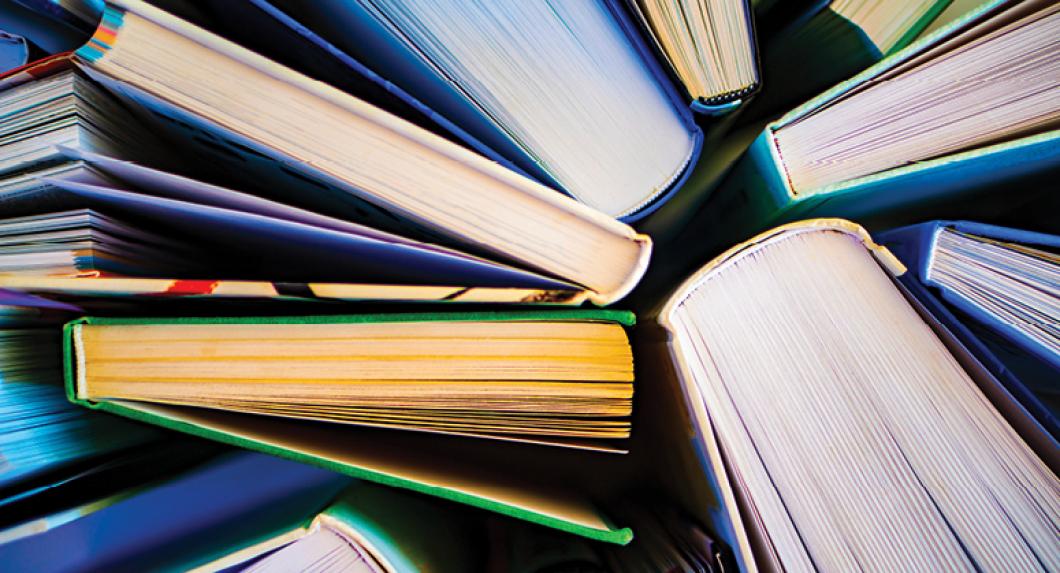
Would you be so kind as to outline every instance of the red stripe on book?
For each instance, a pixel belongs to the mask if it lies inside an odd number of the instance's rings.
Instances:
[[[74,53],[70,51],[56,54],[31,62],[19,67],[0,74],[0,81],[8,80],[15,76],[22,75],[26,75],[37,78],[49,75],[56,71],[70,67],[73,54]]]
[[[220,281],[212,280],[176,280],[163,292],[159,294],[168,295],[184,296],[191,295],[202,295],[211,294]]]

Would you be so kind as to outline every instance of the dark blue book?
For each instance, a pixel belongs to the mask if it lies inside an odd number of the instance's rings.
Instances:
[[[717,115],[734,109],[757,87],[751,26],[745,3],[735,3],[731,17],[743,25],[750,79],[730,91],[701,98],[675,83],[674,68],[659,63],[659,45],[639,6],[610,0],[555,7],[537,3],[461,4],[416,4],[356,2],[299,2],[250,0],[207,3],[222,32],[266,55],[410,119],[610,215],[633,221],[653,211],[681,186],[699,155],[703,134],[691,111]]]
[[[946,325],[1006,387],[1055,439],[1060,437],[1057,415],[1060,399],[1060,277],[1060,236],[964,221],[933,221],[892,230],[879,235],[879,239],[910,268],[903,280],[909,290],[938,320]]]
[[[161,485],[138,492],[129,497],[115,497],[102,503],[106,507],[40,533],[0,545],[0,561],[6,571],[111,571],[186,570],[208,562],[251,540],[267,538],[325,507],[351,479],[328,471],[262,454],[239,453],[229,455]]]

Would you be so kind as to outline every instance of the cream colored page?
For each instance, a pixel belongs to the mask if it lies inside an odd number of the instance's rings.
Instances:
[[[134,0],[117,3],[129,9],[113,47],[91,66],[226,127],[325,173],[368,195],[395,213],[486,250],[573,280],[594,290],[607,301],[628,291],[643,272],[651,242],[617,221],[447,141],[321,83],[309,79]],[[215,87],[209,90],[185,88],[190,85]],[[208,59],[210,66],[192,65]]]
[[[900,563],[917,570],[1000,568],[1014,563],[1035,571],[1040,557],[1050,568],[1060,563],[1053,533],[1060,520],[1060,489],[1055,478],[987,401],[856,238],[835,232],[801,233],[740,258],[721,272],[706,277],[672,315],[675,333],[689,357],[689,369],[720,437],[722,449],[755,507],[785,566],[793,570],[851,570],[864,563]]]

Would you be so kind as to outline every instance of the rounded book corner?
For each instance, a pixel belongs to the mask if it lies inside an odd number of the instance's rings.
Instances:
[[[632,239],[639,247],[637,258],[625,280],[616,289],[606,292],[600,292],[590,291],[588,295],[589,301],[596,306],[603,307],[614,303],[622,299],[634,290],[648,270],[653,250],[653,243],[649,235],[635,234]]]

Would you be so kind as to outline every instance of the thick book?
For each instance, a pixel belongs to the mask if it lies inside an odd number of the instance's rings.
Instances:
[[[920,217],[943,202],[976,198],[980,204],[1003,207],[1036,192],[1034,178],[1054,171],[1060,162],[1060,108],[1053,79],[1059,63],[1053,55],[1060,14],[1055,3],[991,1],[944,29],[897,52],[853,78],[838,85],[772,123],[760,135],[705,202],[694,226],[716,236],[743,239],[772,226],[807,217],[834,216],[855,218],[872,227],[909,223],[913,212]],[[988,190],[1006,185],[1018,189],[999,197]]]
[[[658,313],[658,342],[670,358],[672,370],[652,389],[669,395],[674,423],[657,467],[686,502],[735,551],[742,570],[847,569],[866,563],[898,564],[919,570],[984,570],[1003,563],[1035,570],[1052,570],[1060,561],[1054,535],[1060,516],[1055,500],[1060,462],[1053,439],[948,330],[910,298],[897,278],[907,270],[890,252],[874,244],[863,229],[842,219],[817,219],[781,226],[736,246],[706,265],[675,290]]]
[[[567,280],[592,291],[597,302],[612,302],[631,290],[644,272],[650,252],[650,240],[625,225],[464,148],[323,83],[297,73],[149,5],[134,1],[109,6],[95,37],[72,57],[77,69],[120,97],[122,109],[103,117],[145,122],[177,144],[181,153],[193,153],[215,172],[236,175],[249,185],[269,180],[266,191],[288,203],[434,242],[443,242]],[[0,78],[0,88],[27,89],[71,59],[61,55]],[[203,84],[229,85],[234,76],[240,84],[257,86],[238,94],[200,90]],[[106,148],[80,148],[115,155]]]
[[[425,102],[444,125],[460,127],[448,131],[477,149],[484,146],[538,180],[612,216],[632,221],[646,215],[679,189],[700,152],[703,135],[688,107],[620,0],[605,0],[566,5],[518,2],[468,3],[446,2],[427,4],[400,1],[302,2],[254,0],[253,5],[298,28],[305,41],[339,51],[397,89],[395,95],[411,94],[412,101]],[[216,7],[221,20],[234,20],[223,5]],[[702,22],[693,24],[703,36],[710,26]],[[244,38],[244,43],[258,45],[262,39]],[[747,12],[731,10],[737,20]],[[749,34],[746,16],[741,27]]]
[[[571,463],[562,450],[577,449],[591,457],[622,451],[629,432],[633,390],[631,349],[622,327],[633,325],[633,315],[620,311],[572,311],[366,315],[281,318],[82,319],[67,324],[64,340],[67,397],[81,405],[227,443],[307,462],[368,480],[429,493],[599,540],[628,543],[630,530],[615,527],[589,504],[590,490],[558,479],[566,470],[549,459]],[[268,361],[241,359],[268,349]],[[140,372],[129,380],[130,367]]]
[[[348,477],[307,465],[249,452],[228,452],[207,464],[173,469],[166,481],[128,490],[103,501],[94,508],[65,522],[60,515],[59,526],[42,528],[35,533],[0,545],[0,559],[7,569],[28,571],[105,570],[109,571],[186,570],[202,565],[224,554],[234,545],[285,528],[324,507],[352,481]]]
[[[1060,405],[1060,387],[1055,383],[1060,375],[1060,346],[1057,327],[1060,322],[1060,294],[1055,286],[1060,283],[1060,236],[965,221],[933,221],[888,231],[878,235],[878,239],[911,269],[906,275],[910,292],[958,337],[1009,390],[1055,439],[1060,437],[1057,412]]]

